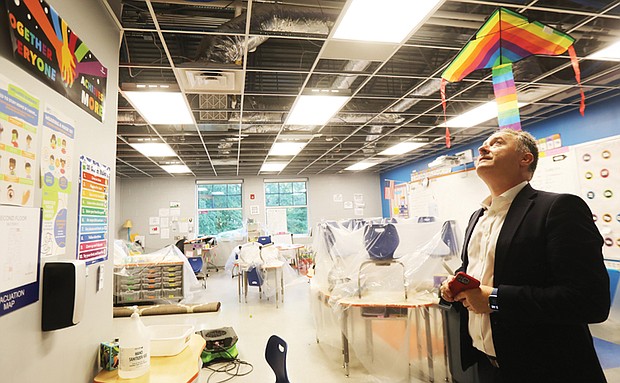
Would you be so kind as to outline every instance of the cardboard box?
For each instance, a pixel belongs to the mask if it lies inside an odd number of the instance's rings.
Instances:
[[[99,355],[100,365],[101,368],[107,370],[114,370],[118,368],[119,358],[119,344],[117,340],[113,342],[102,342],[100,345]]]

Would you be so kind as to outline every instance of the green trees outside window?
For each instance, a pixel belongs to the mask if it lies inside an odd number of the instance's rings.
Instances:
[[[198,211],[198,236],[215,235],[227,231],[239,229],[243,227],[242,207],[242,183],[226,183],[222,184],[197,184]]]
[[[307,190],[305,181],[292,181],[288,182],[265,182],[265,197],[266,209],[286,208],[287,226],[289,233],[306,235],[308,230]]]

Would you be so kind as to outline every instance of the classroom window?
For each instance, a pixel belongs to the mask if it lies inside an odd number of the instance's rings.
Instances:
[[[242,201],[242,182],[235,182],[231,183],[197,183],[198,219],[198,236],[215,235],[224,232],[243,228]]]
[[[269,209],[284,209],[286,213],[286,228],[289,233],[305,235],[308,233],[308,217],[307,194],[307,182],[304,180],[297,180],[293,181],[265,181],[265,201],[268,220],[270,216]],[[267,222],[268,226],[271,223]]]

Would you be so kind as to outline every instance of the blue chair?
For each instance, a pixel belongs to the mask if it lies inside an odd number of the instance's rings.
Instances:
[[[271,236],[259,236],[257,240],[257,242],[263,245],[271,244]]]
[[[285,341],[276,335],[272,335],[268,340],[265,351],[265,358],[267,362],[272,369],[276,377],[275,383],[290,383],[288,378],[286,366],[287,344]]]
[[[394,258],[394,254],[400,243],[400,241],[396,227],[390,223],[384,224],[372,224],[365,227],[364,234],[364,245],[369,254],[370,260],[361,263],[359,268],[358,277],[358,297],[362,298],[361,278],[363,269],[369,265],[380,266],[389,266],[395,263],[402,266],[404,294],[405,300],[407,299],[407,292],[405,272],[405,266],[399,261]]]
[[[202,281],[203,286],[206,286],[206,279],[207,275],[206,274],[202,272],[202,270],[204,263],[202,257],[187,257],[188,261],[193,271],[197,278],[198,279]]]

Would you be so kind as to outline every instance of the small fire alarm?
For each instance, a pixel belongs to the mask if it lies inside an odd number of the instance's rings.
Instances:
[[[254,200],[255,199],[255,195],[256,194],[252,193],[250,195],[250,200]]]

